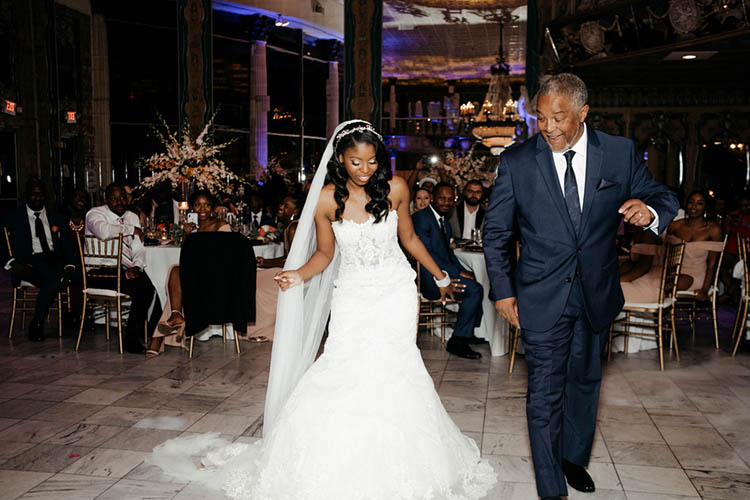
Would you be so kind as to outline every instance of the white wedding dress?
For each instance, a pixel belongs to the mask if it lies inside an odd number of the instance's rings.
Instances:
[[[375,225],[373,216],[365,224],[345,220],[332,223],[341,258],[333,295],[329,333],[323,354],[303,376],[281,412],[270,434],[254,444],[230,443],[211,435],[173,439],[158,447],[150,460],[169,474],[223,489],[229,498],[237,500],[474,500],[484,497],[497,480],[493,468],[482,459],[475,441],[463,435],[444,409],[415,344],[418,305],[414,273],[397,243],[397,212],[391,211],[388,217]]]

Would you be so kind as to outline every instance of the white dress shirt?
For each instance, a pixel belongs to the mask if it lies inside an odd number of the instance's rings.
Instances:
[[[251,223],[255,223],[257,227],[260,227],[263,214],[263,210],[256,212],[251,212],[250,215],[250,219]]]
[[[123,245],[129,245],[134,266],[144,269],[146,265],[145,252],[145,248],[143,243],[139,237],[134,237],[135,227],[140,228],[140,222],[138,216],[134,213],[130,211],[126,211],[121,217],[110,210],[107,205],[102,205],[91,209],[86,216],[86,223],[85,234],[92,235],[101,240],[108,240],[116,238],[121,234],[123,235]],[[89,263],[96,264],[96,259],[90,259]]]
[[[462,239],[471,239],[471,233],[474,228],[476,224],[476,218],[479,210],[479,206],[473,207],[475,208],[473,212],[469,211],[468,206],[465,202],[463,203],[464,217],[463,230],[462,235]]]
[[[42,244],[36,234],[36,218],[35,213],[40,212],[40,218],[44,227],[45,236],[49,247],[52,251],[54,248],[51,231],[45,208],[40,211],[35,211],[26,205],[29,224],[31,230],[32,248],[32,253],[35,254],[43,252]]]
[[[583,133],[576,143],[571,146],[569,150],[576,152],[572,159],[572,166],[576,182],[581,210],[583,210],[584,203],[586,172],[586,162],[588,138],[587,126],[584,122],[583,127]],[[567,169],[567,162],[564,155],[566,151],[552,151],[555,168],[563,195],[565,198],[565,173]],[[653,208],[647,205],[647,207],[654,216],[652,223],[644,229],[649,229],[658,235],[658,214]],[[464,235],[466,232],[466,226],[464,226]]]

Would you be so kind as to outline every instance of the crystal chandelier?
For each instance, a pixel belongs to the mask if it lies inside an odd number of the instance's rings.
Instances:
[[[491,66],[491,80],[483,103],[473,122],[472,133],[482,144],[490,149],[493,155],[499,155],[506,147],[511,145],[516,140],[518,127],[523,121],[517,111],[517,102],[512,99],[508,64],[504,61],[503,50],[503,24],[501,20],[499,24],[500,34],[500,46],[496,65]]]

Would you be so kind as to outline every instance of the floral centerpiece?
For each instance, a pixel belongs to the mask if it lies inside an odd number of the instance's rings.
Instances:
[[[137,190],[137,195],[143,195],[147,191],[165,182],[170,182],[173,188],[187,185],[206,190],[217,196],[233,192],[233,187],[245,182],[227,168],[224,162],[217,155],[234,141],[230,141],[220,144],[212,144],[210,132],[214,122],[214,114],[194,141],[191,137],[189,127],[185,126],[180,137],[173,132],[163,118],[159,116],[164,132],[154,126],[154,131],[164,147],[165,152],[155,153],[139,163],[150,171],[151,175],[143,179]]]
[[[432,165],[431,163],[426,173],[430,176],[456,185],[459,192],[462,192],[466,183],[470,180],[478,180],[486,185],[493,183],[496,176],[496,171],[487,169],[485,163],[485,158],[474,156],[473,147],[465,154],[460,156],[452,152],[445,153],[442,160]]]
[[[288,169],[283,166],[280,159],[276,157],[272,157],[268,162],[267,166],[264,167],[257,163],[252,166],[251,171],[246,177],[248,181],[253,182],[259,185],[262,185],[270,181],[273,176],[279,176],[287,187],[293,186],[298,183],[298,171],[295,169]]]
[[[261,240],[265,244],[274,243],[279,241],[281,237],[281,233],[276,227],[268,225],[264,225],[252,232],[250,236],[251,239]]]
[[[179,224],[175,224],[171,222],[166,222],[156,225],[154,233],[146,236],[152,237],[165,243],[172,242],[177,244],[181,244],[184,234],[183,228]]]

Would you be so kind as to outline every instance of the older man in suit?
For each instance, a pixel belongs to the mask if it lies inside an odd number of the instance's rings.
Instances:
[[[13,285],[17,286],[22,281],[27,281],[39,289],[33,317],[29,327],[28,335],[31,341],[44,341],[44,320],[48,310],[60,290],[67,286],[75,269],[75,254],[72,243],[64,226],[66,222],[63,216],[45,208],[46,196],[43,185],[38,178],[33,177],[28,180],[26,187],[26,203],[6,219],[5,227],[8,231],[12,256],[8,254],[6,245],[1,245],[5,254],[5,269],[11,272]]]
[[[592,492],[596,487],[586,471],[594,435],[601,378],[601,352],[607,341],[606,331],[624,303],[620,287],[615,238],[621,219],[660,235],[678,211],[677,197],[666,187],[656,182],[638,154],[632,141],[588,128],[584,123],[588,110],[586,85],[574,74],[559,74],[544,82],[535,99],[540,134],[504,152],[485,219],[483,242],[493,297],[498,311],[515,327],[520,323],[528,368],[527,418],[538,493],[542,498],[558,500],[567,494],[566,482],[579,491]],[[516,226],[520,232],[521,251],[517,266],[512,270]]]
[[[474,274],[463,267],[456,257],[450,245],[451,229],[446,219],[454,205],[455,192],[452,185],[445,183],[438,183],[433,190],[433,201],[429,207],[416,212],[412,215],[415,231],[429,253],[438,265],[451,276],[456,291],[454,296],[461,301],[453,333],[446,346],[448,352],[457,356],[469,359],[480,359],[481,354],[471,349],[470,345],[485,343],[485,340],[474,337],[473,329],[480,324],[482,313],[481,303],[484,295],[482,286],[475,280]],[[422,268],[421,275],[421,292],[426,298],[434,300],[440,297],[440,292],[430,274]]]

